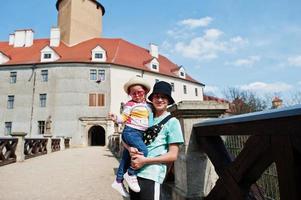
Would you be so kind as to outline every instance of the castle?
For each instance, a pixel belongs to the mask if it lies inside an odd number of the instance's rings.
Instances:
[[[109,112],[119,113],[121,104],[129,99],[123,90],[123,84],[130,78],[134,76],[142,76],[152,85],[157,81],[162,80],[171,83],[173,90],[173,96],[176,102],[184,100],[203,100],[203,93],[204,85],[187,74],[184,68],[178,65],[159,53],[159,47],[154,44],[150,44],[148,49],[143,48],[121,38],[102,38],[102,18],[105,13],[104,5],[95,0],[57,0],[56,5],[58,12],[58,25],[50,29],[50,38],[35,39],[33,29],[27,29],[17,30],[9,36],[9,40],[0,43],[0,136],[8,135],[12,132],[26,132],[28,137],[39,137],[45,134],[50,134],[55,137],[72,137],[72,144],[84,146],[93,145],[106,145],[108,136],[114,132],[114,124],[106,118]]]

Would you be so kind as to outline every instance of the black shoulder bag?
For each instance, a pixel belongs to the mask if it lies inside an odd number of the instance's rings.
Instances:
[[[160,122],[159,123],[152,126],[146,129],[143,133],[143,140],[146,145],[148,145],[155,140],[155,139],[158,135],[158,134],[161,130],[163,126],[168,120],[172,118],[172,117],[173,116],[169,115],[166,117]]]

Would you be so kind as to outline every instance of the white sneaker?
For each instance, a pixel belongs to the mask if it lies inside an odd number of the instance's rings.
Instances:
[[[123,177],[124,179],[127,183],[131,190],[133,190],[135,192],[140,192],[140,187],[138,183],[137,176],[135,175],[130,176],[128,173],[129,172],[126,172]]]
[[[112,188],[119,192],[122,196],[127,197],[129,197],[129,194],[125,188],[123,184],[124,183],[119,183],[115,180],[111,186],[112,186]]]

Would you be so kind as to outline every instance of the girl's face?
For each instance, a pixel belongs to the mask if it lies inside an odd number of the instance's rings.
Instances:
[[[129,95],[131,96],[132,100],[138,103],[141,103],[145,101],[145,91],[143,87],[139,85],[133,85],[135,86],[131,86],[129,90]]]

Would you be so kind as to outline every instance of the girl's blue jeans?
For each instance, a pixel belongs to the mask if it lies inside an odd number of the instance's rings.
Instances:
[[[123,142],[124,142],[131,147],[134,147],[144,154],[145,158],[147,156],[148,152],[147,147],[143,141],[143,135],[142,131],[132,128],[126,125],[122,133],[122,138]],[[127,149],[125,148],[123,152],[121,160],[117,172],[117,176],[116,180],[120,183],[123,179],[123,175],[128,171],[129,176],[130,175],[136,175],[138,170],[134,170],[130,165],[131,165],[131,158],[129,153]]]

